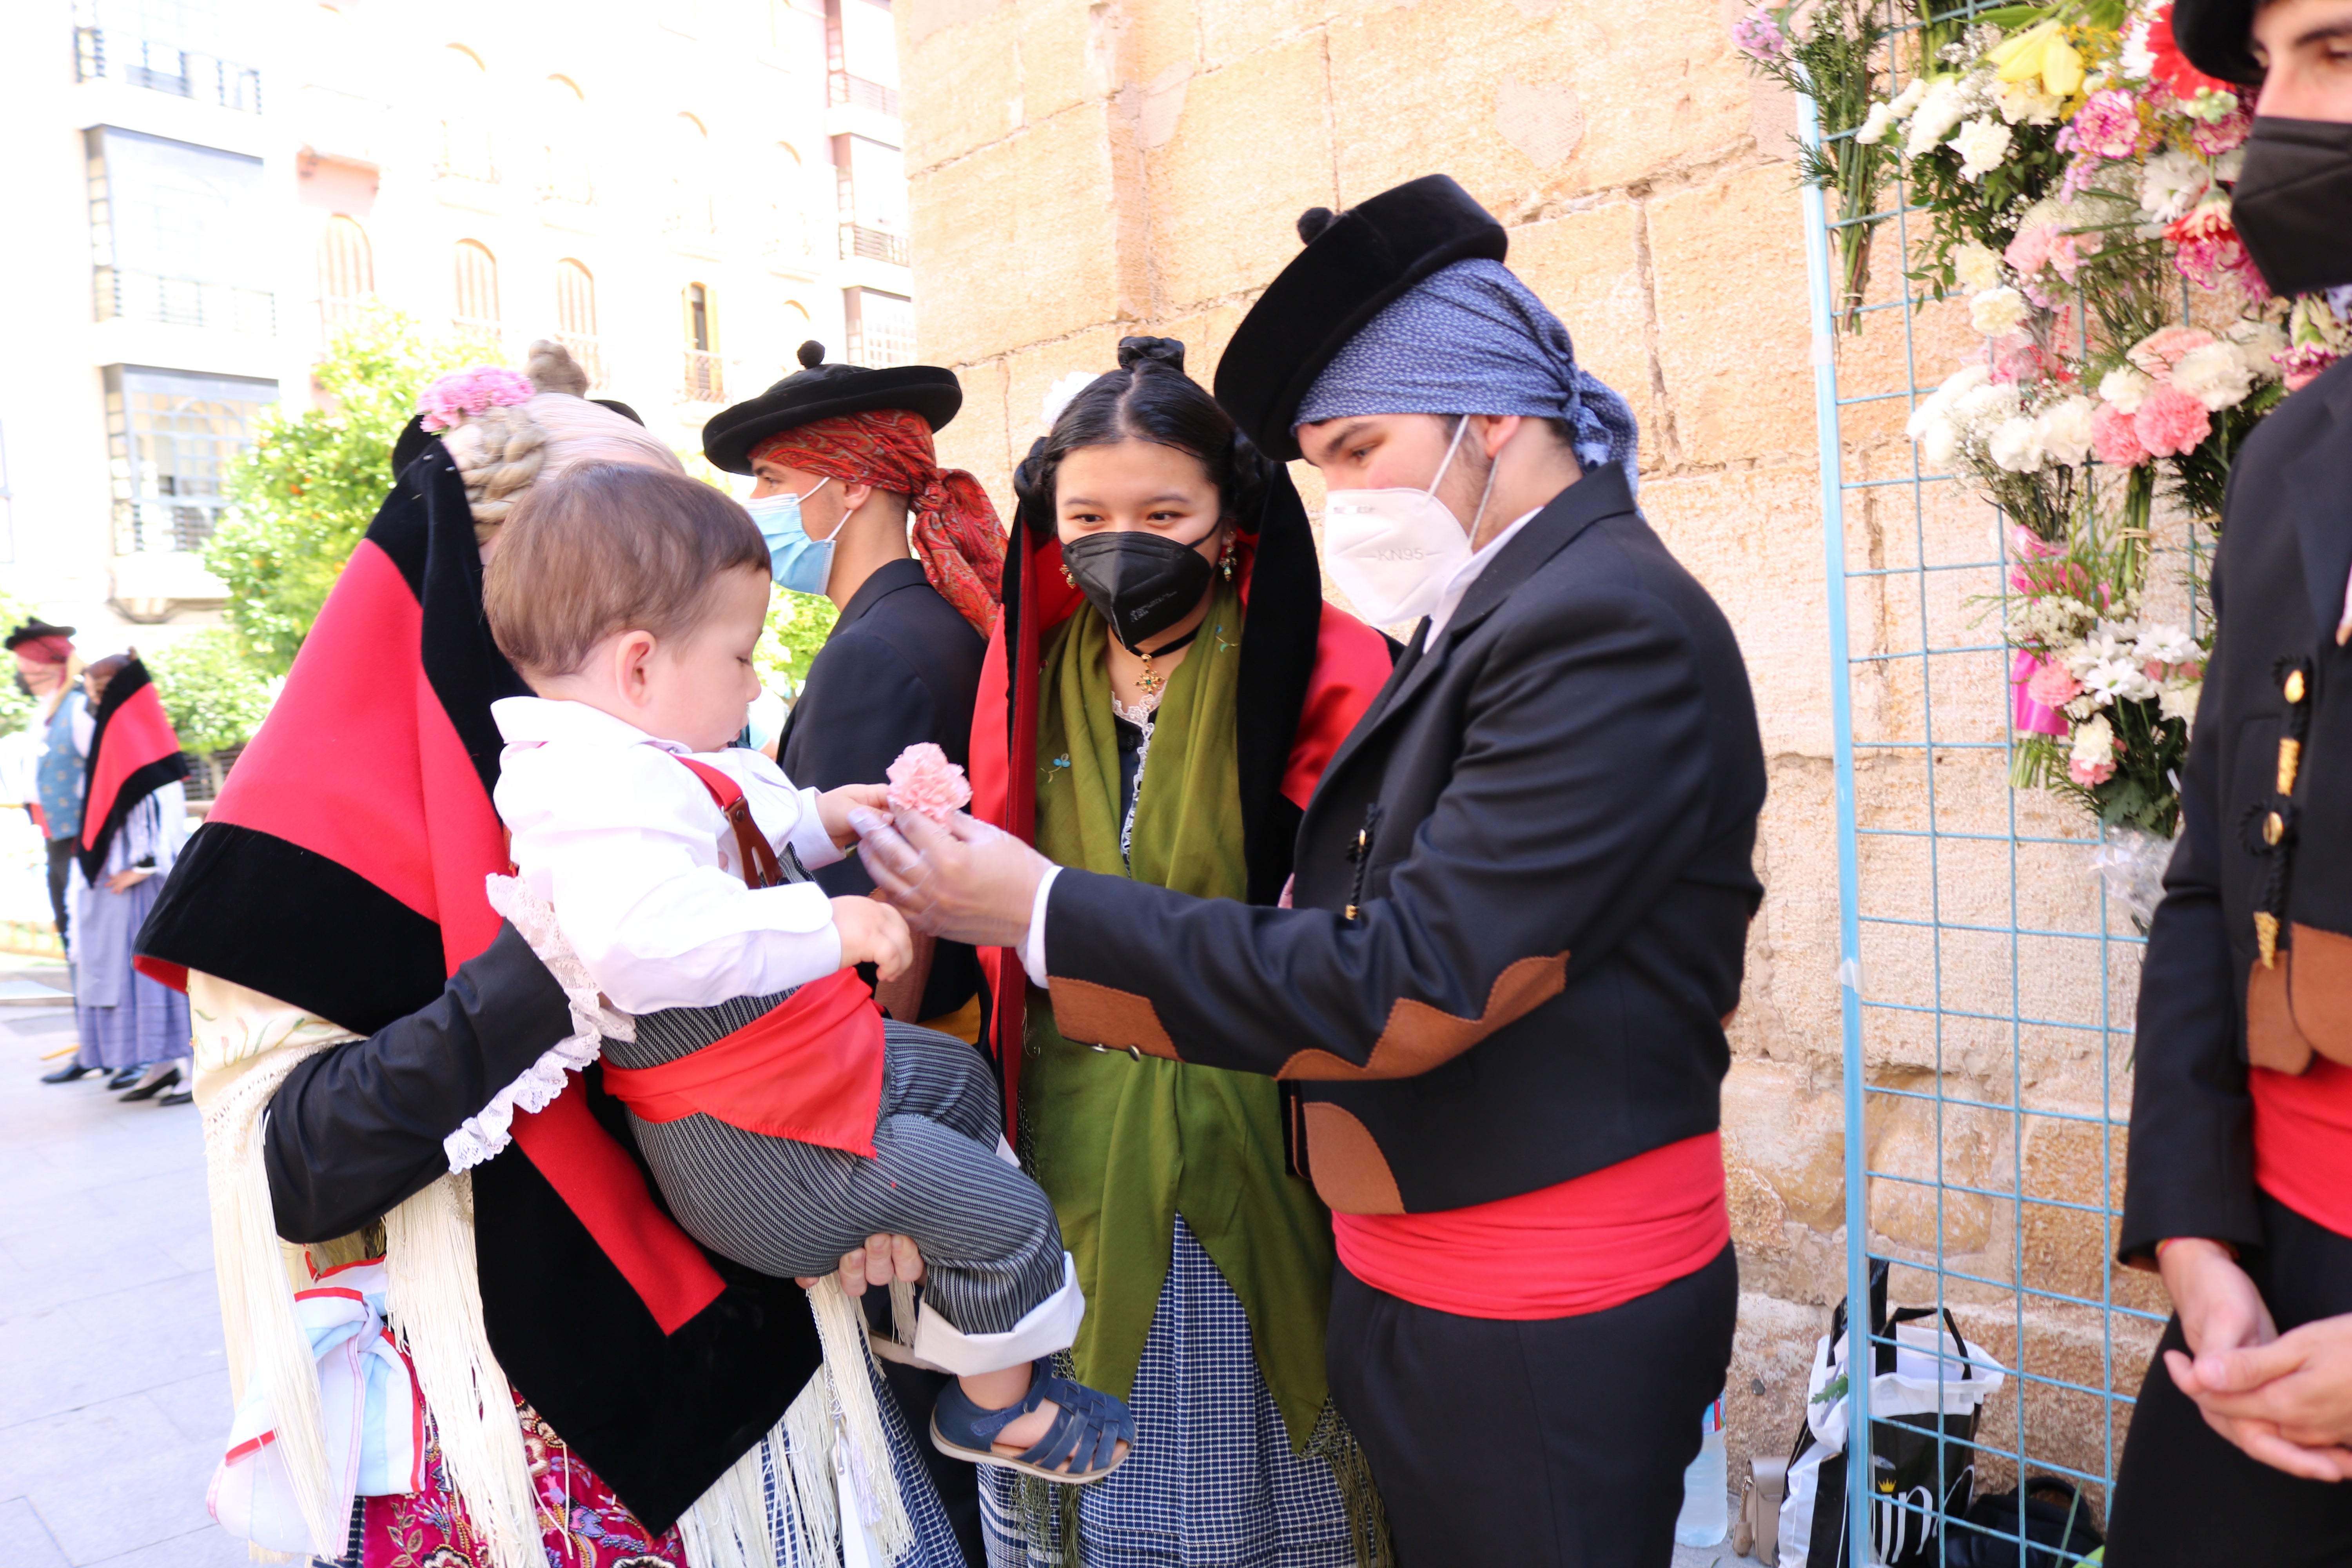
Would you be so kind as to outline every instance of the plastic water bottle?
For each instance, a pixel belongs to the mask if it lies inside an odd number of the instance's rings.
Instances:
[[[1708,1406],[1703,1419],[1701,1449],[1684,1475],[1685,1496],[1674,1535],[1677,1543],[1693,1547],[1709,1547],[1724,1542],[1727,1532],[1727,1471],[1723,1421],[1723,1399],[1720,1395]]]

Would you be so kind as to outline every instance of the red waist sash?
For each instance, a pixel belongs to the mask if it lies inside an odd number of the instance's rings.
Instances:
[[[659,1124],[700,1112],[749,1131],[873,1156],[884,1066],[883,1015],[854,969],[845,969],[802,987],[761,1018],[675,1061],[634,1070],[604,1063],[604,1087],[641,1119]]]

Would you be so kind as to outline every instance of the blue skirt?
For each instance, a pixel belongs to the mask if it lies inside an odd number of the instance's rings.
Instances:
[[[191,1018],[185,995],[137,972],[131,964],[131,945],[161,892],[165,878],[152,875],[118,894],[99,887],[85,889],[79,899],[74,928],[76,1016],[79,1043],[77,1063],[110,1071],[190,1056],[192,1049]]]
[[[1347,1506],[1333,1470],[1321,1458],[1300,1458],[1257,1367],[1247,1316],[1231,1287],[1180,1215],[1175,1223],[1171,1266],[1154,1312],[1129,1403],[1138,1422],[1139,1440],[1130,1458],[1107,1479],[1083,1489],[1053,1488],[1055,1499],[1078,1498],[1079,1548],[1085,1568],[1354,1568],[1358,1559]],[[1025,1540],[1013,1471],[991,1467],[982,1470],[982,1515],[990,1568],[1062,1568],[1056,1542]]]

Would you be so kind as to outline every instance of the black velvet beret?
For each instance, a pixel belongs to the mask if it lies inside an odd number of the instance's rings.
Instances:
[[[952,420],[962,404],[960,382],[951,371],[934,366],[907,365],[873,369],[823,362],[823,344],[811,340],[801,346],[798,356],[803,368],[773,384],[763,394],[712,416],[704,426],[704,454],[718,468],[739,474],[751,474],[751,449],[771,436],[823,418],[881,409],[906,409],[924,417],[935,433]]]
[[[2192,66],[2208,75],[2242,86],[2260,86],[2266,73],[2250,49],[2251,28],[2259,0],[2176,0],[2170,19],[2176,43]]]
[[[1313,383],[1349,341],[1380,311],[1418,282],[1445,267],[1468,258],[1505,259],[1508,244],[1505,228],[1449,176],[1440,173],[1408,182],[1338,214],[1312,208],[1297,221],[1305,249],[1286,267],[1245,316],[1218,363],[1214,395],[1254,442],[1278,461],[1300,456],[1294,434],[1295,414]]]
[[[421,414],[412,416],[396,437],[390,466],[395,478],[419,455],[438,438],[438,433],[425,430]],[[630,405],[616,399],[594,398],[589,400],[642,426],[646,422]]]
[[[38,616],[32,616],[7,633],[4,647],[11,652],[27,642],[49,637],[62,637],[69,638],[77,634],[77,627],[51,624]]]

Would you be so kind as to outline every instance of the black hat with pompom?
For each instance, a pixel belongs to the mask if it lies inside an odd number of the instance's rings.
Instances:
[[[1294,432],[1295,414],[1317,378],[1351,338],[1379,312],[1416,284],[1444,267],[1467,259],[1505,260],[1508,240],[1504,227],[1449,176],[1439,173],[1405,183],[1341,212],[1312,207],[1297,221],[1305,249],[1285,268],[1244,317],[1222,358],[1215,375],[1214,395],[1258,447],[1280,461],[1300,456]]]
[[[903,365],[875,369],[824,362],[824,344],[814,340],[802,343],[797,355],[803,369],[782,379],[758,396],[729,407],[711,416],[704,427],[704,455],[721,470],[747,475],[751,472],[750,451],[771,436],[824,418],[881,409],[905,409],[922,416],[935,433],[954,419],[963,399],[959,380],[951,371],[936,366]]]

